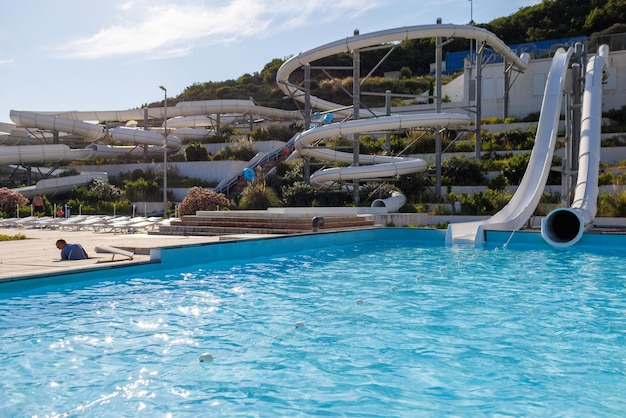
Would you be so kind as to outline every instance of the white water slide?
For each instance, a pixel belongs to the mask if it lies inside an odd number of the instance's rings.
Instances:
[[[16,127],[42,129],[50,130],[80,136],[89,141],[94,141],[102,138],[107,134],[112,137],[118,142],[136,145],[149,145],[159,147],[163,146],[163,133],[158,130],[149,130],[120,126],[112,128],[105,132],[104,126],[86,121],[105,121],[124,122],[132,120],[143,120],[145,112],[143,108],[120,111],[88,111],[54,112],[11,111],[10,116]],[[151,119],[163,119],[167,116],[173,125],[169,128],[175,127],[167,137],[166,146],[170,151],[177,151],[181,146],[181,140],[178,136],[193,135],[198,131],[185,127],[180,127],[177,118],[181,118],[231,113],[274,118],[284,120],[300,120],[300,116],[297,112],[258,106],[250,100],[210,100],[205,101],[181,102],[172,107],[164,108],[147,108],[147,116]],[[204,129],[198,129],[206,136],[208,131]],[[17,149],[8,153],[20,153]],[[90,150],[97,152],[97,147]]]
[[[466,243],[479,244],[484,243],[484,230],[517,231],[528,221],[535,210],[542,196],[552,163],[552,159],[557,137],[558,127],[562,106],[566,75],[573,49],[566,51],[560,47],[554,55],[548,75],[534,144],[528,166],[520,184],[508,204],[491,218],[480,221],[449,224],[446,236],[446,244]]]
[[[412,39],[437,37],[473,39],[487,44],[496,52],[504,57],[522,72],[527,64],[492,33],[481,28],[466,25],[436,24],[392,29],[355,36],[323,45],[305,52],[301,52],[284,63],[277,72],[277,81],[280,88],[295,99],[304,102],[306,92],[299,86],[289,82],[290,75],[304,65],[328,56],[348,52],[375,45],[397,42]],[[382,116],[330,124],[303,132],[295,141],[295,146],[299,153],[328,161],[351,163],[355,160],[353,154],[312,146],[319,140],[333,136],[414,128],[419,127],[461,127],[469,124],[470,119],[466,114],[444,113]],[[422,159],[397,157],[359,155],[359,162],[371,165],[335,168],[320,170],[314,173],[310,179],[311,186],[319,188],[340,181],[389,177],[423,171],[428,167]],[[310,102],[313,108],[348,116],[354,111],[349,107],[323,100],[312,96]],[[388,202],[393,204],[389,211],[398,210],[405,200],[393,195]]]
[[[50,163],[81,160],[98,157],[113,157],[135,151],[144,152],[136,146],[148,145],[148,152],[162,152],[164,137],[162,129],[148,130],[123,126],[113,127],[107,131],[103,125],[85,121],[99,121],[122,122],[133,120],[143,120],[145,113],[144,108],[119,111],[85,111],[53,112],[11,111],[10,116],[15,125],[4,123],[0,125],[2,143],[9,143],[11,138],[20,141],[31,141],[29,129],[46,130],[60,132],[62,142],[64,134],[82,137],[87,141],[96,141],[103,138],[107,135],[119,143],[132,145],[116,146],[91,143],[84,149],[72,149],[64,144],[53,144],[0,146],[0,165]],[[297,112],[259,106],[250,100],[211,100],[207,101],[179,102],[174,106],[166,108],[148,108],[147,117],[153,119],[163,119],[167,114],[169,134],[165,144],[168,152],[177,152],[181,146],[181,139],[199,140],[213,132],[206,129],[208,116],[229,115],[223,119],[231,119],[236,115],[247,115],[293,121],[301,120],[301,115]],[[63,182],[42,180],[34,186],[17,190],[29,195],[39,192],[48,194],[63,191],[72,185],[84,184],[90,180],[90,175],[66,177]]]
[[[544,240],[552,246],[561,247],[571,246],[580,240],[585,230],[591,226],[597,212],[598,178],[601,144],[602,90],[603,81],[608,77],[608,67],[609,49],[607,45],[603,45],[599,48],[598,55],[591,57],[587,64],[585,75],[585,84],[582,102],[581,121],[581,132],[578,162],[578,174],[573,201],[569,208],[559,208],[552,211],[542,220],[541,233]]]

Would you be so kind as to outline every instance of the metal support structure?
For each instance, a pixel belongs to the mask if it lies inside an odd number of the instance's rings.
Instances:
[[[163,134],[163,165],[164,163],[163,172],[163,218],[166,219],[167,217],[167,206],[168,201],[167,196],[167,134],[168,136],[167,127],[167,89],[162,85],[158,87],[164,92],[164,120],[163,125],[164,129]]]
[[[574,99],[572,113],[572,119],[574,122],[572,128],[572,149],[573,155],[577,156],[579,153],[579,147],[581,132],[580,124],[582,116],[582,101],[584,78],[584,71],[586,67],[586,51],[582,43],[575,43],[575,58],[580,70],[574,74],[573,85],[573,97]],[[572,171],[578,171],[578,161],[573,159],[572,166]]]
[[[311,71],[311,67],[309,63],[304,65],[304,90],[305,94],[304,107],[304,112],[305,130],[308,130],[310,128],[311,120],[311,94],[310,87]]]
[[[353,120],[359,120],[360,98],[360,52],[358,49],[352,51],[353,67]],[[353,166],[359,166],[359,134],[355,133],[353,136]],[[360,203],[359,187],[360,187],[358,178],[353,181],[353,203],[358,207]],[[355,36],[359,35],[358,29],[353,32]]]
[[[386,116],[390,116],[391,114],[391,107],[392,103],[391,90],[386,90],[385,93],[385,112]],[[385,137],[385,149],[388,154],[392,153],[391,152],[391,146],[390,142],[391,140],[391,136],[390,132],[386,132]]]
[[[143,124],[144,130],[148,130],[149,129],[148,116],[148,107],[144,108],[144,112],[143,116],[144,116],[143,120]],[[144,163],[148,162],[148,145],[144,143],[143,148],[143,161]]]
[[[476,58],[476,75],[475,84],[476,102],[475,125],[475,158],[478,162],[481,157],[481,127],[482,111],[481,107],[482,99],[482,77],[483,55],[485,44],[483,42],[479,48],[478,47]]]
[[[503,120],[505,123],[509,115],[509,108],[510,78],[510,74],[511,68],[508,68],[508,61],[503,57],[504,73],[504,93],[503,91],[504,96],[503,101],[504,101],[503,106]]]
[[[305,130],[309,130],[311,123],[311,98],[310,89],[311,67],[308,63],[304,65],[304,81],[305,101],[304,106]],[[309,183],[310,176],[311,172],[310,167],[310,156],[304,156],[303,167],[303,175],[306,182]]]
[[[566,102],[568,107],[565,112],[566,116],[566,134],[564,154],[561,170],[561,207],[570,207],[578,170],[578,161],[576,157],[579,153],[579,149],[581,132],[580,126],[582,114],[582,94],[584,78],[583,72],[585,67],[585,52],[582,43],[576,43],[574,47],[575,55],[575,62],[571,65],[572,85],[571,94]]]
[[[436,54],[435,58],[436,62],[436,90],[435,94],[436,112],[441,114],[442,102],[442,50],[443,46],[441,37],[436,37]],[[436,176],[435,189],[435,195],[441,197],[442,148],[442,144],[441,131],[440,127],[436,127],[435,138],[435,172]],[[443,19],[439,18],[437,20],[437,24],[441,24]]]

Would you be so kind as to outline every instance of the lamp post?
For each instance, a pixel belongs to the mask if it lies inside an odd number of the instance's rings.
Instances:
[[[167,159],[167,134],[168,136],[167,127],[167,89],[162,85],[158,87],[164,91],[164,121],[163,125],[164,129],[163,138],[163,160],[164,164],[163,173],[163,218],[166,219],[167,217]]]

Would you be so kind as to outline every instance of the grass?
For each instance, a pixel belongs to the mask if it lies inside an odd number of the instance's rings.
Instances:
[[[23,240],[28,238],[23,234],[8,235],[4,234],[0,234],[0,241],[4,241]]]

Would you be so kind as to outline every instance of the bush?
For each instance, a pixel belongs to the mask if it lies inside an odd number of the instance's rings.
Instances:
[[[626,192],[618,192],[613,194],[609,193],[604,193],[600,195],[598,201],[598,205],[597,216],[608,217],[626,217]]]
[[[238,204],[239,208],[245,210],[263,210],[272,207],[281,207],[280,200],[276,193],[271,187],[266,187],[265,181],[256,180],[245,190]]]
[[[228,146],[222,149],[212,157],[214,161],[223,160],[229,160],[248,161],[252,159],[256,154],[256,152],[252,146],[248,145],[242,145],[244,146],[236,147]]]
[[[442,163],[441,167],[442,173],[442,184],[447,185],[469,186],[482,185],[484,182],[484,177],[479,162],[465,158],[452,157]]]
[[[194,214],[198,211],[207,210],[213,210],[213,211],[230,207],[230,201],[224,194],[216,193],[212,190],[199,187],[192,187],[189,191],[181,203],[180,208],[181,215],[190,215]]]
[[[530,158],[530,153],[522,153],[514,156],[510,159],[506,167],[503,168],[502,173],[508,185],[518,185],[521,181],[527,168]]]
[[[27,239],[26,235],[19,233],[21,234],[17,234],[13,235],[0,234],[0,241],[6,241],[19,240],[23,240]]]
[[[76,186],[72,189],[70,197],[82,203],[97,203],[103,201],[115,201],[120,199],[123,195],[122,190],[115,186],[99,179],[95,179],[90,181],[87,185],[81,186]]]
[[[160,201],[161,197],[161,188],[155,179],[147,180],[143,178],[140,178],[134,181],[130,180],[124,180],[125,190],[125,194],[130,201]]]
[[[17,207],[26,207],[29,203],[28,199],[21,194],[17,192],[11,190],[5,187],[0,188],[0,212],[4,213],[10,216],[17,215]]]
[[[493,215],[505,206],[510,200],[512,196],[510,193],[504,192],[500,192],[489,189],[484,192],[480,192],[474,195],[463,193],[460,198],[461,204],[461,214],[466,215]]]
[[[188,145],[185,149],[185,157],[186,161],[208,161],[210,160],[208,152],[206,148],[202,144],[198,143],[193,143]]]

